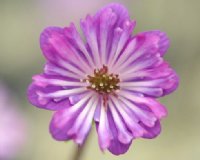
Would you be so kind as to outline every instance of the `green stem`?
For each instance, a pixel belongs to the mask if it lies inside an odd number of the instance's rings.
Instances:
[[[81,158],[83,154],[85,149],[85,145],[83,146],[80,147],[80,146],[77,147],[74,155],[73,156],[72,160],[81,160]]]
[[[77,146],[75,150],[73,157],[72,155],[72,160],[81,160],[84,153],[87,147],[88,143],[89,140],[92,134],[91,131],[92,133],[92,128],[87,138],[82,146]]]

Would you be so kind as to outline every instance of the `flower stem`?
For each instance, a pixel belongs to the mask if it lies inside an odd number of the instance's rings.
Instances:
[[[85,148],[84,146],[78,146],[76,149],[75,154],[73,156],[72,160],[81,160],[81,158]]]
[[[75,150],[74,155],[72,155],[72,160],[81,160],[84,153],[88,144],[88,142],[92,134],[91,131],[92,133],[92,128],[87,138],[82,146],[77,146]]]

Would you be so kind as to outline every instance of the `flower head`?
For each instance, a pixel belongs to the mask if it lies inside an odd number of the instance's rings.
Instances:
[[[40,37],[41,48],[47,60],[43,73],[33,77],[33,83],[29,86],[28,95],[30,102],[34,105],[41,108],[55,111],[50,124],[50,134],[57,140],[64,141],[72,139],[80,145],[83,144],[91,128],[94,119],[98,135],[99,147],[103,150],[107,149],[115,155],[126,153],[133,139],[140,138],[155,138],[160,132],[160,120],[167,115],[166,108],[155,99],[170,93],[176,89],[178,85],[178,79],[176,73],[172,70],[167,62],[162,59],[169,46],[169,41],[165,33],[158,31],[150,31],[132,35],[136,22],[131,20],[126,9],[122,5],[113,3],[100,10],[93,16],[88,15],[85,19],[80,22],[85,40],[82,39],[73,23],[68,27],[63,28],[55,27],[50,27],[44,30]]]

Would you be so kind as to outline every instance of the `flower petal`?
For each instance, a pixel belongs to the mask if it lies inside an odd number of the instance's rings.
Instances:
[[[147,132],[143,135],[143,138],[151,139],[156,137],[160,134],[161,130],[161,126],[159,121],[157,121],[153,127],[148,127],[141,123],[141,126],[143,126]]]
[[[42,33],[40,37],[41,48],[45,56],[50,62],[59,66],[77,75],[81,78],[85,77],[85,72],[89,71],[88,70],[87,64],[85,64],[83,60],[80,58],[80,54],[75,50],[69,42],[66,36],[65,37],[64,29],[57,27],[48,27],[50,28],[46,28]],[[86,67],[81,67],[84,66]]]
[[[151,110],[144,108],[146,109],[142,109],[145,107],[143,105],[139,104],[135,104],[134,100],[130,99],[128,95],[122,96],[123,95],[119,96],[119,98],[124,104],[125,105],[131,109],[131,110],[138,118],[142,122],[146,125],[150,127],[154,126],[157,119],[157,117],[153,114]]]
[[[45,87],[47,88],[40,87],[34,84],[34,82],[29,86],[27,96],[28,94],[28,98],[31,104],[40,108],[51,110],[61,110],[65,108],[69,108],[67,107],[71,106],[69,99],[67,98],[57,101],[53,99],[40,99],[37,93],[39,91],[48,92],[52,92],[56,91],[60,89],[60,87],[50,86],[52,87]]]
[[[167,62],[163,62],[163,63],[156,67],[152,68],[148,68],[136,71],[130,74],[126,74],[122,75],[121,76],[122,81],[132,81],[136,80],[151,79],[156,79],[166,77],[173,73],[172,67],[171,69],[169,65]]]
[[[77,54],[78,51],[78,55],[82,58],[79,59],[81,60],[83,65],[87,68],[87,74],[89,74],[96,68],[92,68],[95,66],[91,56],[87,49],[87,48],[83,41],[74,24],[72,22],[69,27],[65,27],[64,29],[64,33],[68,41],[71,45],[71,46],[76,54]],[[86,61],[86,65],[85,63]],[[89,66],[89,70],[88,68]]]
[[[73,123],[76,117],[79,113],[77,113],[73,115],[69,115],[68,113],[68,109],[63,109],[65,110],[62,110],[55,112],[51,121],[50,125],[49,130],[53,138],[59,141],[63,141],[68,140],[73,138],[73,136],[72,135],[68,135],[67,132],[73,125]],[[58,124],[61,123],[62,123],[62,125]]]
[[[93,57],[96,68],[100,68],[104,64],[114,63],[120,52],[123,49],[125,44],[130,36],[135,25],[135,22],[131,22],[126,9],[121,5],[117,4],[113,4],[109,5],[100,10],[95,16],[92,16],[88,15],[85,20],[81,20],[81,27],[86,38],[89,47],[89,51]],[[116,45],[117,43],[117,51],[115,55],[114,52],[109,50],[111,49],[113,44]],[[110,53],[112,54],[113,52],[114,56],[113,62],[109,62],[108,58]],[[122,34],[116,34],[120,29],[122,32]],[[120,35],[120,38],[117,36]],[[110,58],[112,57],[111,55]]]
[[[160,31],[148,31],[150,32],[146,32],[140,33],[133,37],[133,38],[126,47],[131,49],[127,50],[126,50],[121,54],[122,60],[119,59],[119,60],[114,67],[114,68],[118,70],[119,73],[125,71],[123,70],[127,70],[127,67],[134,66],[137,64],[133,63],[137,60],[142,61],[143,63],[145,56],[147,60],[151,57],[152,60],[161,60],[163,59],[158,57],[162,57],[164,53],[166,53],[167,50],[169,46],[169,40],[165,33],[164,33]],[[156,62],[152,63],[151,61],[152,65]],[[143,64],[146,65],[148,64]]]
[[[68,133],[73,126],[75,121],[77,118],[82,112],[88,101],[92,95],[91,93],[89,94],[88,94],[82,99],[78,102],[72,106],[71,106],[68,108],[55,112],[51,121],[49,129],[51,134],[54,139],[59,140],[61,141],[66,140],[73,138],[75,138],[75,135],[71,134],[68,134]]]
[[[74,73],[63,68],[57,65],[50,63],[46,63],[44,67],[44,73],[48,75],[59,76],[60,76],[71,79],[73,82],[73,80],[75,81],[79,81],[81,77],[75,73]]]
[[[114,39],[112,39],[114,32],[113,32],[115,28],[119,27],[120,28],[124,28],[124,23],[130,21],[130,18],[127,9],[123,6],[119,4],[115,3],[111,3],[113,4],[108,5],[100,10],[95,16],[94,18],[96,19],[97,23],[99,23],[99,40],[100,52],[102,63],[102,64],[106,64],[107,61],[105,60],[108,58],[109,52],[109,48],[111,47],[112,43],[113,40],[114,42]]]
[[[50,75],[42,74],[38,74],[40,75],[36,75],[32,77],[33,80],[36,85],[41,87],[54,86],[58,86],[66,88],[64,89],[69,88],[74,88],[86,86],[85,87],[89,84],[82,82],[73,80],[73,79],[68,78],[61,76]]]
[[[146,45],[152,45],[153,42],[153,44],[158,53],[162,56],[166,53],[169,47],[169,39],[166,34],[166,33],[156,30],[157,31],[149,31],[140,33],[136,36],[145,36],[146,40]],[[148,42],[151,43],[151,44],[148,44]]]
[[[95,94],[95,96],[92,96],[92,97],[88,102],[84,108],[81,112],[77,117],[71,129],[67,132],[69,136],[70,135],[74,135],[74,138],[73,138],[76,143],[82,145],[84,142],[90,130],[92,123],[92,122],[94,115],[95,110],[98,103],[98,99]]]
[[[117,111],[114,105],[111,101],[108,102],[109,108],[110,110],[114,121],[116,125],[115,125],[117,129],[118,133],[118,137],[117,135],[118,140],[122,143],[127,144],[131,142],[133,137],[132,136],[128,130],[125,124]]]
[[[132,142],[131,140],[129,143],[125,144],[120,142],[118,138],[118,131],[116,125],[116,124],[113,119],[113,117],[111,113],[110,109],[107,110],[107,115],[109,123],[110,129],[112,133],[113,138],[110,143],[110,145],[108,149],[112,154],[118,155],[123,154],[128,151],[129,148]]]
[[[129,21],[125,21],[124,23],[124,27],[122,28],[116,28],[116,30],[122,30],[120,35],[121,35],[117,42],[116,49],[113,56],[110,55],[108,63],[109,68],[111,68],[111,72],[112,72],[116,71],[113,69],[118,60],[122,54],[121,53],[124,49],[126,47],[126,43],[128,42],[131,37],[131,35],[136,24],[136,23],[134,20],[133,22]]]
[[[52,110],[59,110],[67,107],[71,104],[68,98],[69,97],[81,94],[87,92],[86,86],[75,86],[80,84],[78,83],[80,82],[74,82],[67,79],[60,79],[63,77],[59,76],[59,77],[43,75],[41,74],[42,75],[37,75],[33,77],[34,81],[29,87],[28,90],[28,96],[30,103],[40,108]],[[62,87],[61,83],[66,85]]]
[[[134,138],[142,137],[146,131],[141,125],[140,127],[139,120],[133,113],[132,113],[130,109],[126,106],[118,99],[113,96],[111,96],[111,99],[112,101],[115,105],[117,109],[124,121],[129,130],[131,131]]]
[[[98,137],[99,145],[101,149],[102,150],[103,150],[107,149],[110,145],[110,143],[113,137],[112,136],[112,135],[109,125],[107,114],[106,108],[104,107],[103,106],[103,101],[101,100],[100,112],[100,116],[96,122],[96,126],[98,134]]]
[[[132,90],[137,92],[144,93],[144,94],[156,97],[160,97],[170,93],[174,91],[178,86],[179,80],[177,74],[173,71],[171,69],[171,73],[165,77],[163,77],[152,79],[140,79],[140,81],[137,79],[130,82],[121,82],[120,85],[123,88],[127,90]],[[162,91],[160,90],[161,88],[162,90]],[[153,88],[152,90],[150,89]],[[135,86],[135,90],[134,88]]]
[[[130,17],[127,9],[122,5],[118,3],[112,3],[108,5],[107,5],[104,7],[98,12],[97,11],[96,17],[98,17],[104,12],[108,9],[111,9],[113,13],[115,13],[117,17],[117,23],[116,25],[120,27],[123,27],[123,24],[125,20],[130,20]]]
[[[89,16],[87,16],[86,19],[81,21],[81,27],[83,31],[87,41],[90,51],[91,54],[94,61],[95,67],[95,68],[99,68],[101,67],[101,63],[100,59],[98,43],[97,32],[98,32],[97,30],[98,28],[96,23],[95,22],[93,17]]]
[[[126,91],[123,91],[119,92],[120,97],[119,98],[123,100],[125,102],[131,106],[131,103],[133,103],[134,105],[138,105],[140,109],[141,105],[142,106],[149,109],[146,110],[149,112],[151,112],[155,115],[151,118],[155,120],[157,119],[153,118],[154,116],[159,119],[163,118],[163,117],[167,116],[167,112],[166,108],[154,99],[153,98],[145,97],[141,95],[136,94],[131,92]],[[145,109],[144,112],[146,112]],[[128,100],[130,101],[127,101]]]

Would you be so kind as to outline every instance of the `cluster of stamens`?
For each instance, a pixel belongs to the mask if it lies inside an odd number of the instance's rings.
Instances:
[[[108,71],[108,67],[104,65],[103,66],[101,69],[95,69],[94,71],[94,75],[89,75],[88,74],[87,79],[83,80],[89,84],[90,85],[86,88],[93,90],[102,95],[103,95],[104,100],[108,98],[108,94],[116,94],[113,92],[120,89],[120,87],[118,85],[119,81],[120,83],[119,76],[116,74],[109,74]]]

